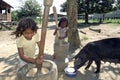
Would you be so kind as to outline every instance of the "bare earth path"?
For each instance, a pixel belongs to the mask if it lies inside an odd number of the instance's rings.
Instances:
[[[16,76],[16,65],[18,64],[17,55],[16,43],[14,38],[15,37],[10,35],[12,31],[0,31],[0,80],[15,80]],[[94,73],[93,73],[96,67],[93,63],[90,69],[85,71],[84,68],[86,66],[84,66],[81,68],[79,70],[76,77],[74,78],[70,78],[65,75],[64,72],[59,72],[59,80],[120,80],[120,64],[116,64],[112,63],[111,64],[107,62],[105,63],[102,62],[101,70],[100,74],[95,75]],[[89,30],[89,28],[78,28],[79,32],[79,35],[82,42],[80,42],[84,45],[89,42],[92,41],[109,37],[120,37],[120,26],[115,26],[108,24],[110,25],[104,24],[100,24],[102,25],[94,26],[90,26],[93,28],[101,29],[101,33],[98,33],[94,31]],[[49,55],[50,55],[50,57],[44,57],[51,59],[51,56],[53,53],[53,49],[54,39],[53,32],[55,27],[53,26],[51,26],[52,24],[47,28],[47,32],[45,46],[45,50],[44,52]],[[85,34],[84,34],[80,32],[81,30],[85,32],[87,33]],[[70,64],[69,62],[69,66],[71,66],[73,65],[72,61]],[[41,29],[40,28],[38,32],[40,33]]]

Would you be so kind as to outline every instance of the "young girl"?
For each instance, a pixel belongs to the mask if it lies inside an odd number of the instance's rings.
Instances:
[[[61,18],[58,24],[58,28],[55,29],[54,34],[55,35],[56,35],[58,30],[59,32],[59,36],[55,38],[55,43],[60,43],[57,41],[62,40],[64,40],[68,35],[67,36],[68,28],[68,20],[65,18]]]
[[[68,20],[66,18],[61,18],[58,24],[58,28],[55,29],[54,33],[53,33],[53,35],[56,35],[55,37],[55,44],[54,44],[54,49],[55,49],[55,45],[58,44],[59,46],[62,46],[62,44],[64,44],[66,41],[65,41],[65,38],[67,38],[68,35],[67,34],[68,33]],[[55,59],[56,58],[55,53],[54,53],[54,55],[53,55],[53,59]],[[59,33],[59,35],[57,35],[57,32]],[[55,52],[55,51],[54,52]]]
[[[35,48],[37,43],[39,50],[40,48],[40,37],[37,32],[38,27],[37,26],[37,25],[33,19],[29,18],[24,18],[22,19],[21,19],[19,23],[17,29],[16,27],[16,31],[11,34],[14,34],[15,35],[17,39],[16,44],[17,42],[18,54],[19,52],[20,62],[19,67],[21,67],[27,63],[32,63],[38,65],[42,63],[43,58],[42,54],[41,57],[34,58],[35,52]]]

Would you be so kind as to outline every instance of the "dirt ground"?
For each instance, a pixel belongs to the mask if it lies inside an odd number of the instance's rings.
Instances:
[[[16,43],[16,39],[13,38],[15,37],[10,35],[12,31],[0,31],[0,80],[15,80],[16,78],[16,70],[18,62],[17,56],[18,56],[17,52]],[[95,74],[93,73],[96,67],[93,63],[89,70],[84,70],[84,67],[86,66],[81,67],[78,72],[76,77],[74,78],[70,78],[65,75],[64,72],[59,72],[59,80],[120,80],[120,64],[116,64],[112,63],[111,64],[107,62],[105,63],[102,62],[101,68],[101,72],[99,74]],[[81,38],[81,44],[82,42],[83,46],[87,43],[92,41],[101,39],[109,37],[120,37],[120,26],[114,25],[115,26],[108,24],[100,24],[102,25],[90,26],[90,27],[96,29],[101,29],[101,33],[99,33],[95,31],[89,30],[89,27],[84,28],[78,28],[79,34],[80,40]],[[44,51],[46,55],[47,54],[51,56],[54,53],[53,49],[54,39],[53,33],[55,26],[52,26],[55,24],[53,23],[54,24],[49,25],[47,29],[47,33],[46,38],[45,47]],[[71,63],[73,62],[69,63],[69,67],[70,66],[74,65]],[[81,33],[81,31],[87,33],[85,34]],[[41,29],[39,29],[38,31],[40,34]],[[48,57],[48,59],[51,59],[51,57]]]

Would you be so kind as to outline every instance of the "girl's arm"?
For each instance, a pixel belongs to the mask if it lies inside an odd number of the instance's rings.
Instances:
[[[30,63],[34,63],[35,65],[36,60],[33,58],[28,57],[25,55],[24,54],[23,48],[21,47],[22,48],[18,48],[18,50],[20,58],[26,62]]]
[[[58,28],[56,28],[53,34],[54,35],[56,35]]]

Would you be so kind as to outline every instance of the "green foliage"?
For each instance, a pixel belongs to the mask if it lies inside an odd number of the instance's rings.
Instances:
[[[97,13],[105,13],[115,10],[119,7],[120,7],[120,0],[118,0],[118,4],[116,1],[117,0],[77,0],[78,6],[77,4],[78,8],[78,14],[81,14],[86,12],[86,10],[88,14]],[[60,11],[64,12],[67,11],[67,7],[66,9],[67,5],[67,2],[66,2],[61,5],[62,9]],[[115,4],[114,8],[113,5],[113,4]]]
[[[120,25],[120,19],[104,19],[102,23],[107,24],[113,24]],[[97,19],[92,20],[92,19],[88,21],[91,23],[99,23],[99,20]],[[84,23],[84,20],[79,20],[76,22],[80,23]],[[88,26],[90,24],[86,24]],[[83,25],[85,26],[85,24]],[[81,26],[83,26],[82,24]]]
[[[33,17],[33,18],[37,17],[41,17],[42,13],[41,7],[36,0],[26,0],[24,4],[21,6],[19,11],[18,12],[18,18],[27,17]]]
[[[117,10],[120,5],[119,4],[120,2],[118,1],[117,3],[116,0],[77,0],[77,2],[78,14],[82,14],[85,15],[85,23],[89,23],[88,20],[88,15],[90,14],[97,13],[101,13],[99,14],[103,13],[101,14],[106,13],[107,13],[111,11]],[[63,12],[67,11],[67,2],[66,2],[61,5],[62,9],[59,11],[63,11]]]
[[[110,19],[108,20],[104,20],[104,23],[108,23],[115,24],[120,24],[120,19]]]
[[[116,5],[119,10],[120,8],[120,0],[116,0],[117,5],[116,3]]]
[[[11,13],[12,21],[17,21],[18,19],[18,15],[17,17],[18,14],[17,9],[16,11],[12,11]]]
[[[41,24],[42,23],[42,19],[39,17],[38,17],[34,19],[37,24]]]
[[[67,9],[67,2],[65,2],[61,5],[62,9],[59,11],[64,12],[68,12],[66,11]]]

